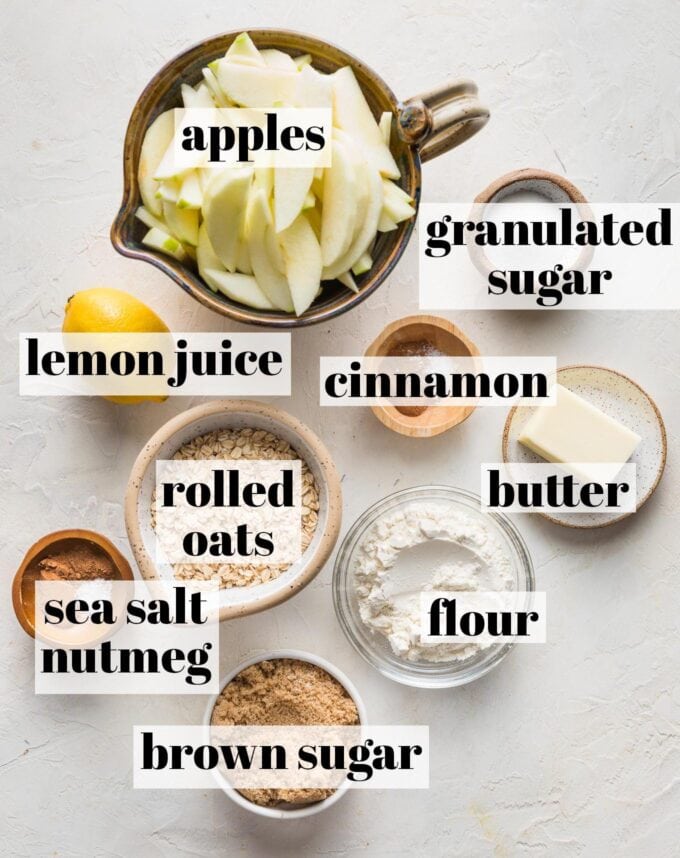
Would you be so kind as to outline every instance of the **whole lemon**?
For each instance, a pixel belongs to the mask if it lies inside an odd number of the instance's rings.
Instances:
[[[96,287],[75,293],[67,301],[62,329],[63,333],[169,333],[169,329],[153,310],[135,297],[123,291],[106,287]],[[146,401],[163,402],[168,396],[107,396],[103,398],[122,404],[134,404]]]

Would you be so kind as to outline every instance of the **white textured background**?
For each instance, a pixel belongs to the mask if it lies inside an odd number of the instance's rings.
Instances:
[[[131,787],[131,724],[191,721],[203,713],[204,698],[34,698],[31,645],[10,611],[10,580],[28,545],[49,529],[82,526],[105,531],[128,553],[121,504],[129,468],[145,440],[171,415],[195,403],[182,399],[125,409],[103,401],[17,398],[17,332],[59,328],[65,299],[74,291],[101,283],[129,290],[150,304],[176,329],[219,330],[222,323],[149,266],[116,256],[107,235],[120,198],[122,141],[129,113],[142,87],[161,64],[201,37],[246,26],[292,27],[335,41],[371,64],[403,98],[459,74],[476,78],[493,119],[478,138],[424,168],[424,197],[433,200],[470,199],[492,179],[512,168],[535,166],[564,172],[594,200],[680,200],[679,135],[680,11],[675,0],[571,2],[345,0],[341,3],[145,0],[111,2],[3,0],[0,41],[2,139],[0,232],[5,248],[2,382],[3,442],[1,447],[4,596],[1,602],[0,853],[15,858],[55,855],[76,858],[265,855],[620,856],[665,858],[680,855],[680,724],[678,424],[680,413],[678,313],[457,314],[454,319],[488,354],[555,353],[559,362],[599,362],[631,374],[657,399],[669,431],[669,464],[653,501],[629,521],[603,532],[575,533],[525,515],[518,523],[533,552],[539,586],[550,594],[549,645],[517,648],[499,669],[471,686],[437,693],[403,688],[383,679],[350,650],[332,614],[330,563],[308,589],[283,607],[224,626],[221,657],[225,669],[262,648],[287,646],[316,650],[354,677],[375,722],[430,723],[434,762],[429,792],[352,792],[326,814],[290,824],[258,819],[216,792],[134,792]],[[294,397],[278,403],[308,423],[328,444],[345,479],[345,529],[366,506],[396,488],[435,481],[478,489],[478,463],[498,456],[503,410],[479,409],[465,425],[432,441],[416,442],[393,435],[360,409],[322,411],[317,404],[317,360],[319,353],[358,353],[393,318],[418,310],[415,241],[389,283],[358,309],[328,325],[294,334]]]

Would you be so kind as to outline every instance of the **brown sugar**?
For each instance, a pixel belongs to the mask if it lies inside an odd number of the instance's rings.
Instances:
[[[311,663],[295,659],[282,658],[262,661],[243,670],[223,689],[214,707],[211,720],[212,724],[218,726],[248,725],[359,725],[359,715],[356,705],[347,690],[325,670]],[[275,806],[281,804],[308,804],[323,800],[333,793],[333,789],[245,789],[239,791],[249,800],[262,806]]]

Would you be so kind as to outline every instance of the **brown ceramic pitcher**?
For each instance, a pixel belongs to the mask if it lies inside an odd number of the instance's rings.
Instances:
[[[413,231],[415,218],[400,223],[397,229],[387,233],[379,233],[372,251],[373,267],[357,279],[358,293],[353,293],[338,283],[327,283],[318,299],[299,318],[282,312],[251,309],[213,292],[193,269],[171,257],[144,246],[141,241],[146,228],[134,217],[141,202],[137,178],[140,152],[146,130],[159,113],[181,105],[180,87],[183,82],[194,84],[201,79],[201,69],[213,60],[222,56],[239,33],[232,32],[208,39],[179,54],[158,72],[143,91],[134,108],[128,126],[124,149],[124,192],[122,204],[111,230],[111,238],[115,249],[123,255],[147,261],[163,271],[186,291],[207,307],[236,321],[276,328],[298,327],[324,321],[345,312],[365,299],[384,282],[400,258]],[[360,60],[329,43],[297,32],[281,30],[249,30],[250,36],[259,48],[277,48],[292,55],[309,53],[316,69],[330,73],[345,65],[351,66],[374,115],[379,118],[382,112],[389,111],[395,116],[397,133],[390,144],[401,173],[400,185],[419,203],[421,183],[421,164],[455,147],[476,133],[488,121],[489,111],[478,101],[476,84],[466,80],[451,82],[401,103],[384,81]]]

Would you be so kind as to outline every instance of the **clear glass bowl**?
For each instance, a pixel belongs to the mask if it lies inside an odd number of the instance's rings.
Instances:
[[[367,532],[377,520],[391,510],[415,501],[448,502],[460,510],[491,524],[495,535],[508,552],[513,564],[516,591],[533,591],[535,587],[533,566],[526,544],[514,524],[505,516],[499,513],[481,511],[479,496],[461,489],[445,486],[420,486],[399,491],[386,497],[369,508],[358,518],[344,538],[336,559],[333,576],[333,596],[335,609],[340,625],[350,642],[361,656],[386,677],[407,685],[428,688],[451,687],[468,683],[484,675],[499,663],[512,649],[513,643],[500,643],[480,650],[470,657],[453,662],[407,662],[397,657],[384,636],[369,629],[361,619],[353,581],[356,553]]]

